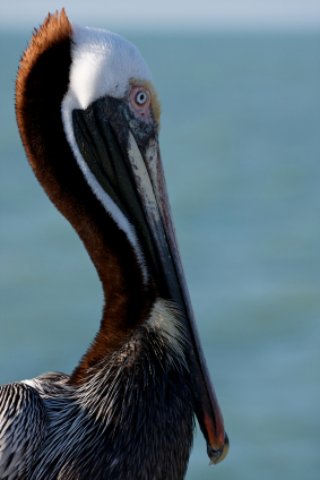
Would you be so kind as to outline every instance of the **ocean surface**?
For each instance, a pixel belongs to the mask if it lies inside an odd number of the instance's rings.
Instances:
[[[316,480],[320,478],[320,109],[320,35],[315,33],[219,33],[199,35],[132,35],[128,37],[138,45],[151,67],[162,104],[161,148],[178,236],[191,295],[208,364],[224,415],[231,446],[228,458],[219,466],[209,467],[202,435],[197,432],[187,476],[187,480],[265,480],[269,479]],[[14,115],[14,83],[19,58],[27,43],[30,32],[0,33],[0,223],[0,305],[0,379],[2,383],[30,377],[49,370],[71,371],[97,331],[102,305],[101,289],[94,270],[82,245],[69,225],[52,206],[35,179],[26,160],[17,131]]]

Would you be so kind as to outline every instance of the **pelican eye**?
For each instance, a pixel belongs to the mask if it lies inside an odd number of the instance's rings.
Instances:
[[[149,98],[149,93],[145,90],[140,90],[136,92],[135,97],[135,103],[140,106],[143,106],[148,102]]]
[[[139,114],[144,115],[148,112],[149,107],[151,103],[151,96],[149,91],[147,88],[140,86],[133,86],[130,93],[130,101],[131,105]]]

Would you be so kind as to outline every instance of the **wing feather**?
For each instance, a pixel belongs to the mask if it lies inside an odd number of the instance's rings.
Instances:
[[[46,435],[47,427],[47,422],[44,404],[40,396],[34,388],[23,383],[15,383],[7,385],[0,386],[0,478],[4,480],[17,480],[26,478],[30,472],[37,452]]]

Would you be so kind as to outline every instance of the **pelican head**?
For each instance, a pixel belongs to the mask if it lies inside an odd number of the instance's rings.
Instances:
[[[171,216],[158,143],[160,108],[149,69],[136,47],[120,36],[107,31],[73,26],[63,11],[49,17],[35,34],[21,61],[17,84],[17,116],[20,132],[29,160],[38,179],[53,202],[72,224],[82,240],[98,272],[105,295],[105,304],[99,332],[70,378],[70,385],[80,392],[86,391],[86,405],[101,422],[113,421],[112,441],[125,430],[126,436],[119,444],[124,451],[124,457],[135,455],[133,441],[128,445],[131,435],[150,455],[147,439],[140,441],[145,432],[153,431],[150,442],[155,450],[153,462],[160,463],[156,458],[170,458],[183,452],[179,473],[165,474],[158,464],[153,466],[156,478],[181,478],[186,467],[192,441],[193,419],[194,413],[207,443],[207,451],[212,463],[217,463],[225,457],[229,446],[221,412],[205,365],[182,268]],[[140,409],[138,426],[133,419],[135,409]],[[108,388],[113,390],[114,396],[110,397]]]

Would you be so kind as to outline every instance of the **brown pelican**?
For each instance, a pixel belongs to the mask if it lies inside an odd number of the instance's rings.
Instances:
[[[49,373],[30,380],[3,386],[0,391],[0,478],[10,480],[88,480],[178,480],[184,477],[192,443],[195,414],[206,440],[208,455],[214,464],[225,458],[228,447],[222,416],[204,363],[187,292],[172,224],[158,145],[159,105],[148,68],[136,48],[120,36],[102,30],[74,27],[63,11],[48,17],[33,37],[21,60],[16,85],[16,110],[18,126],[27,155],[35,174],[53,203],[70,222],[83,242],[95,266],[103,286],[105,302],[100,329],[91,345],[72,374]]]

